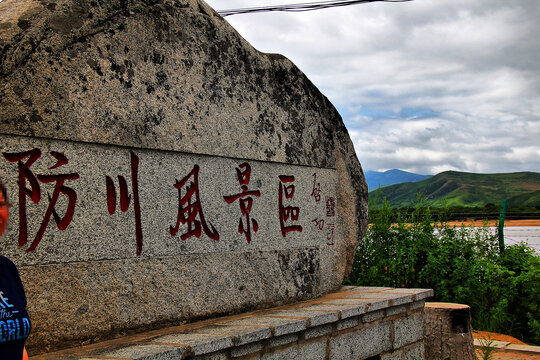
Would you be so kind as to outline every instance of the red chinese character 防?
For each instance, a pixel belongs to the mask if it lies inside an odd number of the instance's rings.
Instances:
[[[36,205],[41,199],[41,190],[39,182],[44,183],[56,182],[52,196],[49,195],[49,204],[37,233],[27,252],[33,251],[41,241],[52,216],[59,230],[65,230],[71,222],[74,214],[77,198],[76,192],[71,188],[64,185],[65,181],[79,179],[79,174],[75,173],[52,175],[34,174],[30,168],[41,156],[41,151],[36,148],[25,152],[13,153],[3,153],[4,158],[9,161],[18,163],[19,207],[19,237],[18,242],[19,246],[24,246],[28,240],[27,215],[27,204],[26,199],[27,195]],[[56,169],[69,163],[69,159],[62,153],[51,150],[50,155],[56,159],[56,163],[49,170]],[[66,212],[62,218],[57,213],[55,207],[61,194],[65,195],[68,200]],[[30,188],[26,187],[28,181]],[[22,161],[27,158],[26,162]]]
[[[283,194],[286,199],[292,200],[294,196],[295,188],[294,184],[287,185],[283,185],[291,183],[295,181],[295,177],[293,176],[279,175],[280,182],[279,187],[279,198],[278,202],[279,206],[279,214],[281,231],[284,238],[288,232],[295,231],[302,232],[302,226],[298,225],[292,225],[286,226],[286,223],[290,222],[294,222],[298,221],[300,211],[299,207],[287,206],[283,206]]]
[[[245,215],[245,225],[240,217],[238,228],[238,232],[245,235],[248,243],[251,241],[251,225],[253,225],[253,231],[258,232],[258,222],[254,219],[250,219],[250,213],[252,208],[253,202],[252,196],[260,197],[260,191],[249,191],[248,187],[250,179],[251,168],[248,163],[242,163],[236,168],[238,181],[241,186],[242,192],[235,195],[228,196],[224,196],[225,201],[230,204],[239,199],[239,203],[242,215]]]
[[[207,236],[216,241],[220,238],[219,234],[214,227],[206,222],[203,212],[199,192],[199,184],[198,179],[199,169],[199,165],[194,165],[192,171],[180,181],[176,180],[175,188],[178,189],[178,194],[179,200],[177,221],[175,227],[170,226],[170,235],[175,236],[178,232],[180,223],[187,224],[187,232],[181,235],[181,239],[184,240],[192,236],[200,238],[201,232],[201,227]],[[182,197],[182,190],[185,186],[185,193]]]
[[[141,217],[141,209],[139,200],[138,179],[138,175],[139,157],[132,151],[130,151],[131,181],[133,197],[133,201],[135,221],[136,247],[136,254],[141,255],[143,244],[143,237]],[[128,194],[128,188],[126,180],[123,176],[118,175],[119,188],[120,208],[121,212],[126,212],[129,208],[131,200],[131,195]],[[116,212],[116,199],[117,197],[115,185],[111,177],[107,176],[106,177],[107,205],[109,214],[112,215]]]

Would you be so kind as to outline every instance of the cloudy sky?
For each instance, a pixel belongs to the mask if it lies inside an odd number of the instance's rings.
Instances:
[[[300,13],[267,13],[230,16],[226,18],[244,38],[260,51],[283,54],[293,61],[333,103],[342,115],[364,169],[381,171],[395,168],[425,174],[433,174],[447,170],[487,173],[523,171],[540,171],[540,0],[414,0],[400,3],[379,2]],[[224,9],[305,2],[297,0],[208,0],[216,10]]]

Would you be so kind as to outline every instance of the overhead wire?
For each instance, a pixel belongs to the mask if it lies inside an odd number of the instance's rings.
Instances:
[[[334,7],[338,7],[354,5],[365,3],[378,2],[402,2],[413,1],[411,0],[328,0],[330,1],[325,1],[306,3],[275,5],[259,7],[245,8],[231,9],[217,10],[217,13],[223,17],[240,14],[267,12],[303,12],[324,9]]]

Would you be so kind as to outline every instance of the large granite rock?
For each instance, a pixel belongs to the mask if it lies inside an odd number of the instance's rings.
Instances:
[[[0,243],[0,252],[18,264],[25,285],[34,328],[28,344],[31,354],[117,336],[124,333],[317,297],[340,287],[343,278],[350,270],[355,248],[367,227],[367,187],[350,139],[337,111],[309,80],[284,56],[258,53],[204,2],[193,0],[122,0],[68,1],[5,0],[0,3],[0,172],[14,204],[10,228]]]

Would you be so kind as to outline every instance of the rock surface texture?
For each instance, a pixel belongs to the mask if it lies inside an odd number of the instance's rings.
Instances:
[[[0,4],[0,174],[7,186],[13,206],[10,229],[0,243],[0,252],[18,264],[26,290],[34,329],[27,345],[31,354],[116,337],[126,333],[311,299],[337,289],[351,268],[354,250],[367,229],[367,186],[348,133],[337,111],[300,70],[282,56],[257,52],[204,2],[195,0],[120,0],[70,1],[3,0]]]

